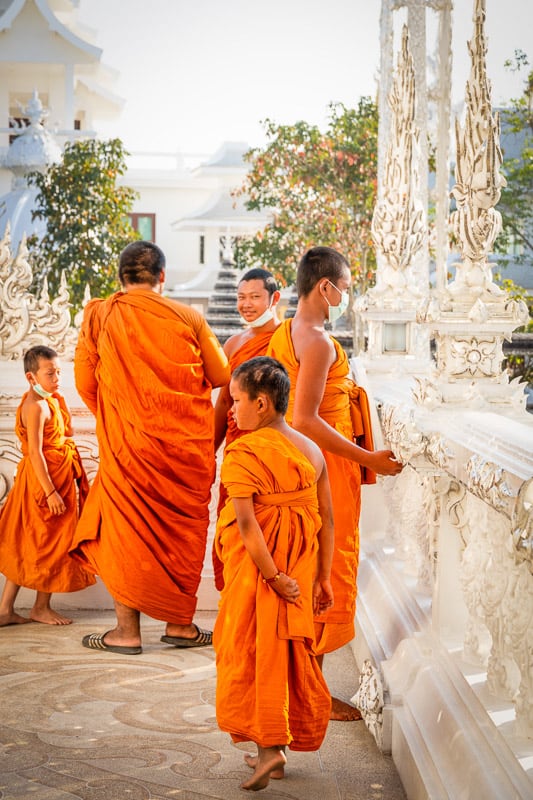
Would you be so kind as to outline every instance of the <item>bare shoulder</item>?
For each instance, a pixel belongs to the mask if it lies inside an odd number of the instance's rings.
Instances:
[[[316,360],[331,360],[335,352],[333,344],[329,335],[325,330],[320,327],[302,322],[298,324],[294,325],[291,330],[293,345],[296,357],[300,361],[307,356],[311,355]]]
[[[21,412],[23,425],[24,424],[27,428],[29,423],[38,423],[40,419],[44,420],[48,419],[51,415],[50,409],[47,402],[44,399],[32,397],[30,393],[25,399],[22,405]]]
[[[246,341],[249,338],[248,331],[242,331],[233,335],[227,339],[225,343],[223,348],[225,353],[228,358],[235,354]]]

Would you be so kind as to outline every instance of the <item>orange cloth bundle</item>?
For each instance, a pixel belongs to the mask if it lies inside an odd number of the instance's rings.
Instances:
[[[286,744],[293,750],[315,750],[320,746],[327,728],[331,707],[331,698],[318,664],[312,653],[314,630],[312,602],[312,585],[316,565],[317,533],[320,527],[314,468],[295,446],[279,432],[267,427],[242,436],[227,449],[221,473],[229,498],[253,496],[255,514],[277,567],[298,581],[302,593],[297,604],[287,603],[265,582],[245,548],[240,535],[230,498],[219,516],[216,538],[217,552],[224,565],[224,583],[213,640],[217,655],[217,720],[220,728],[230,733],[234,741],[253,741],[264,747]]]

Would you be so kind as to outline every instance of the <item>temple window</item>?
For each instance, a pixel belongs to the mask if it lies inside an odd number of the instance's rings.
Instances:
[[[131,213],[129,216],[132,227],[135,231],[138,231],[144,241],[155,242],[156,226],[156,217],[155,213]]]

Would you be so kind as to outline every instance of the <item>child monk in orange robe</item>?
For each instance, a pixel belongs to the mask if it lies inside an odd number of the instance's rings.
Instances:
[[[287,372],[277,360],[259,356],[240,365],[233,374],[230,386],[237,426],[247,432],[227,448],[220,476],[230,497],[218,520],[215,549],[224,566],[224,582],[213,639],[217,657],[217,720],[220,728],[230,733],[233,741],[254,741],[258,748],[257,756],[244,757],[255,773],[241,787],[257,791],[268,785],[270,777],[281,777],[286,760],[285,748],[304,751],[317,750],[325,737],[332,701],[316,658],[312,654],[314,630],[313,616],[333,606],[330,572],[333,546],[332,508],[325,461],[317,445],[289,427],[284,419],[290,388]]]
[[[71,437],[71,417],[63,397],[58,393],[60,369],[57,353],[46,345],[29,348],[24,357],[24,368],[30,387],[21,399],[16,418],[16,433],[21,443],[23,456],[18,466],[14,484],[0,513],[0,569],[6,580],[0,603],[0,626],[33,621],[57,625],[69,624],[72,620],[54,611],[50,605],[51,593],[76,591],[95,583],[94,578],[68,556],[80,509],[88,490],[88,482],[77,450]],[[28,619],[14,612],[15,599],[21,586],[38,591]]]

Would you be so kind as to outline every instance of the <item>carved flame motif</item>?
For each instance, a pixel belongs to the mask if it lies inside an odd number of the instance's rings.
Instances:
[[[487,291],[493,294],[500,294],[501,290],[492,281],[492,271],[487,258],[501,229],[501,215],[494,207],[499,201],[502,188],[507,184],[500,172],[502,157],[499,140],[500,134],[499,115],[491,113],[491,86],[486,74],[486,56],[487,48],[484,32],[485,0],[476,0],[474,12],[474,35],[468,45],[471,61],[471,74],[466,86],[466,114],[464,128],[456,120],[456,182],[451,193],[456,200],[457,208],[450,217],[455,236],[459,240],[463,262],[456,264],[456,279],[448,286],[451,292],[467,289],[480,293]]]
[[[425,217],[422,203],[420,199],[418,170],[419,130],[414,124],[415,110],[415,78],[413,60],[408,43],[408,28],[404,25],[397,69],[389,99],[392,114],[391,125],[391,139],[387,149],[383,175],[382,198],[375,207],[372,225],[372,233],[378,256],[383,263],[378,275],[378,285],[376,289],[396,291],[404,288],[408,282],[405,272],[423,243],[425,228]]]
[[[39,297],[35,297],[29,290],[33,279],[32,270],[28,260],[28,251],[25,238],[22,240],[15,258],[11,256],[9,223],[5,231],[4,237],[0,243],[0,358],[9,359],[21,358],[25,350],[36,344],[47,344],[63,354],[68,333],[71,326],[69,309],[70,305],[65,275],[62,275],[59,295],[50,302],[46,281]]]

